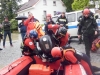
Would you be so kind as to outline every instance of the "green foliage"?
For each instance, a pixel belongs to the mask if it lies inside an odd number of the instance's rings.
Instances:
[[[17,20],[13,19],[12,18],[10,22],[11,24],[11,30],[17,30],[18,28],[18,24]]]
[[[41,24],[42,28],[44,25],[45,24]]]
[[[72,4],[74,0],[62,0],[67,9],[65,10],[68,12],[72,11],[72,7],[71,4]]]
[[[0,15],[0,22],[2,22],[3,21],[5,16],[8,16],[9,20],[13,19],[14,18],[15,18],[17,10],[18,10],[19,6],[18,7],[18,2],[22,1],[20,0],[2,0],[0,1],[1,3],[0,8],[1,6]]]
[[[75,10],[81,10],[85,8],[87,5],[88,7],[89,1],[90,0],[74,0],[74,2],[72,4],[72,9]]]
[[[95,8],[95,5],[88,5],[89,8]]]

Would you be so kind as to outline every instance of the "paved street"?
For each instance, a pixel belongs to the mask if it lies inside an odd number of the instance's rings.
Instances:
[[[0,51],[0,69],[5,66],[14,61],[21,56],[21,52],[20,48],[21,38],[19,34],[12,34],[13,43],[13,47],[10,47],[10,45],[7,37],[7,41],[5,45],[5,49],[4,47],[2,51]],[[1,46],[0,47],[2,47],[2,43],[1,41]]]
[[[5,47],[1,52],[0,50],[0,69],[5,66],[9,64],[21,56],[20,43],[21,45],[21,38],[19,34],[13,34],[13,38],[14,36],[13,41],[13,45],[15,46],[11,47],[10,46],[10,45],[8,41],[6,43],[6,47],[5,45],[6,49]],[[99,50],[95,53],[91,53],[91,61],[92,65],[100,68],[100,50]],[[75,48],[75,49],[85,53],[84,49],[84,45],[82,44],[79,45],[75,42],[73,42],[72,44],[71,42],[71,46]],[[97,75],[100,75],[100,71],[99,72],[98,70]],[[0,47],[2,47],[2,43],[1,41],[1,46]]]

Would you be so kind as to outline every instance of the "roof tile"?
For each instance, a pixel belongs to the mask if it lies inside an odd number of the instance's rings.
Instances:
[[[29,0],[29,1],[22,5],[22,7],[17,11],[21,11],[30,7],[31,7],[36,4],[39,0]]]

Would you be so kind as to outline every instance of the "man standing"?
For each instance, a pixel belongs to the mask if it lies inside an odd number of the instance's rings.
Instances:
[[[27,18],[24,22],[24,24],[27,28],[27,30],[26,34],[29,35],[30,30],[32,30],[36,27],[34,25],[36,24],[34,23],[38,21],[39,22],[33,15],[31,12],[28,12],[28,20]]]
[[[17,26],[19,26],[22,39],[23,42],[26,32],[26,28],[27,29],[25,25],[24,24],[24,19],[22,19],[22,22]]]
[[[94,36],[95,35],[97,35],[97,29],[98,27],[96,22],[94,18],[92,18],[94,17],[90,15],[90,10],[86,8],[86,9],[83,10],[83,17],[79,24],[78,33],[78,37],[79,39],[83,32],[83,38],[85,46],[86,53],[90,58],[90,51],[91,49]]]
[[[5,17],[3,23],[2,22],[4,33],[3,46],[5,49],[5,44],[6,36],[8,35],[10,43],[11,48],[13,45],[12,45],[11,32],[10,27],[11,25],[8,19],[8,17]]]
[[[45,30],[45,34],[51,34],[50,30],[48,29],[48,25],[51,24],[55,24],[53,20],[52,19],[51,14],[47,14],[46,17]]]
[[[68,21],[65,15],[65,12],[62,12],[61,16],[57,19],[57,23],[61,25],[62,26],[64,26],[67,30],[68,28],[68,24],[67,26]]]

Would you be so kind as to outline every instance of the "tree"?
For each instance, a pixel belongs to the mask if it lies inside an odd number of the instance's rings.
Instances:
[[[6,15],[9,19],[9,20],[13,19],[16,15],[16,13],[19,7],[18,6],[18,2],[22,0],[2,0],[0,1],[1,3],[0,8],[1,6],[0,15],[0,21],[1,23]]]
[[[90,0],[74,0],[74,2],[72,4],[72,9],[75,10],[81,10],[85,8],[87,5],[88,7],[89,1]]]
[[[71,4],[72,4],[74,0],[62,0],[67,9],[66,10],[67,12],[72,11],[72,7]]]

